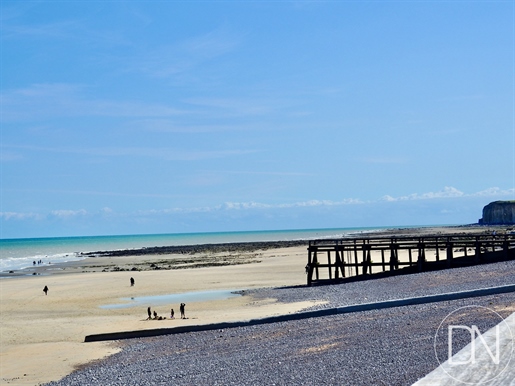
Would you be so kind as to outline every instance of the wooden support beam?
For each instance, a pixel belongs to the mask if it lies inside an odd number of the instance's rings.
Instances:
[[[479,263],[481,260],[481,253],[482,255],[481,246],[481,242],[479,237],[477,236],[476,235],[475,242],[475,257],[474,259],[476,263]]]
[[[340,251],[337,247],[335,251],[336,255],[336,259],[335,266],[336,264],[335,271],[335,278],[338,279],[340,271],[341,271],[342,278],[343,277],[345,277],[345,274],[343,262],[343,252],[344,251]]]
[[[390,259],[390,271],[392,271],[398,269],[398,258],[397,251],[398,245],[394,242],[393,238],[392,241],[390,245],[390,252],[391,250]]]
[[[446,258],[447,262],[447,267],[451,267],[452,266],[453,252],[453,244],[449,239],[447,242]]]
[[[328,264],[329,278],[331,281],[332,277],[332,272],[331,267],[332,269],[331,262],[331,254],[329,250],[327,252]]]
[[[354,251],[355,269],[355,274],[358,275],[358,266],[359,268],[358,259],[358,254],[357,249],[356,240],[354,240]]]
[[[312,283],[313,268],[312,255],[311,242],[310,245],[308,249],[308,263],[306,266],[307,281],[307,285],[310,286]]]
[[[313,259],[313,265],[315,270],[316,278],[317,282],[319,279],[319,269],[318,264],[319,264],[317,255],[317,251],[315,251]]]
[[[386,267],[385,260],[384,251],[385,250],[381,249],[381,254],[382,268],[383,272],[386,271]]]
[[[367,255],[366,257],[367,251],[366,246],[367,245],[363,244],[362,249],[363,254],[362,255],[362,275],[366,275],[367,273],[367,265],[366,260],[367,262]]]
[[[418,271],[421,272],[423,271],[425,263],[425,247],[421,239],[418,245],[418,257],[417,261]]]

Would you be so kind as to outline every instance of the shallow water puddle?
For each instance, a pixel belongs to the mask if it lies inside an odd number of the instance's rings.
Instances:
[[[120,298],[123,303],[104,305],[99,307],[103,309],[118,309],[134,307],[162,305],[163,304],[186,303],[216,300],[222,300],[234,297],[241,296],[240,290],[218,290],[214,291],[210,291],[192,292],[172,294],[162,295],[125,298]]]

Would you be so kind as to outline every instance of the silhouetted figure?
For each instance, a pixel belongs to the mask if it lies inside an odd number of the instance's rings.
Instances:
[[[33,260],[33,266],[37,265],[36,264],[35,260],[34,262]]]
[[[151,307],[148,307],[147,311],[148,315],[148,316],[147,320],[151,319],[152,315],[151,311]]]
[[[133,286],[134,286],[135,282],[134,278],[132,276],[130,279],[130,285]]]
[[[173,319],[174,319],[174,310],[172,307],[170,314],[170,318]]]
[[[154,318],[155,319],[157,320],[158,318],[157,312],[155,311],[153,312]]]
[[[47,286],[45,285],[44,290],[43,288],[43,292],[45,293],[46,296],[49,290]]]
[[[180,306],[181,319],[185,319],[186,318],[185,315],[185,303],[181,303]]]

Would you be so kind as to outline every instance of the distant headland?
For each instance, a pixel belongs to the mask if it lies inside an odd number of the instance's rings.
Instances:
[[[483,208],[482,218],[479,220],[479,224],[490,225],[502,225],[515,224],[515,200],[511,200],[509,201],[495,201],[490,203]]]

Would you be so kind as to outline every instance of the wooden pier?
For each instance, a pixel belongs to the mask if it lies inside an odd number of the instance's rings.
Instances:
[[[482,234],[458,234],[391,237],[369,237],[313,240],[309,242],[308,253],[308,262],[306,266],[307,280],[307,285],[324,280],[337,281],[350,276],[365,276],[373,273],[384,272],[392,273],[403,268],[410,272],[421,272],[427,270],[446,268],[458,266],[478,264],[490,261],[506,260],[515,258],[515,235],[511,234],[493,235],[488,235]],[[320,273],[327,267],[328,277],[321,278]]]

